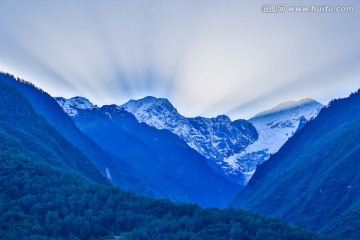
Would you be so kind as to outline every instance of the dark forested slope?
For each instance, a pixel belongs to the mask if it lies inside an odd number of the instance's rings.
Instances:
[[[2,152],[13,149],[19,154],[26,156],[30,156],[42,162],[46,162],[52,165],[77,172],[82,174],[90,179],[100,183],[107,183],[107,181],[90,161],[76,148],[65,139],[43,118],[35,113],[31,106],[21,94],[10,86],[1,81],[0,82],[0,144]]]
[[[106,169],[110,170],[112,173],[111,183],[126,190],[131,189],[143,194],[146,194],[149,190],[145,188],[139,179],[135,176],[127,176],[123,168],[127,167],[123,165],[121,169],[117,169],[118,163],[111,157],[93,141],[84,134],[77,128],[72,120],[62,109],[52,97],[48,94],[30,83],[20,79],[17,79],[12,75],[0,72],[0,81],[1,81],[13,87],[23,94],[23,95],[32,106],[37,113],[42,116],[64,137],[72,144],[80,149],[85,156],[89,158],[92,162],[100,171],[106,177]]]

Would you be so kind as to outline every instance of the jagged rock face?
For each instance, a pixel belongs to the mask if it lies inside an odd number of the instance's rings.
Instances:
[[[270,155],[277,152],[280,148],[292,135],[306,124],[308,120],[316,116],[323,105],[311,99],[306,98],[299,101],[291,101],[280,104],[274,108],[260,113],[249,120],[239,120],[231,121],[229,117],[222,115],[212,118],[197,117],[195,118],[187,118],[178,113],[178,112],[168,100],[163,98],[147,97],[139,100],[131,100],[124,104],[118,107],[134,115],[139,122],[143,122],[158,129],[166,129],[177,135],[185,141],[189,146],[197,151],[207,159],[209,164],[215,172],[226,177],[231,181],[240,185],[246,185],[249,180],[255,171],[257,165],[268,159]],[[90,109],[97,108],[86,99],[81,97],[76,97],[71,99],[57,98],[57,101],[70,116],[76,116],[78,109]]]
[[[224,174],[228,179],[241,185],[246,185],[248,181],[256,170],[256,166],[269,158],[270,154],[277,152],[282,145],[300,128],[309,120],[317,115],[322,106],[320,103],[308,98],[296,102],[291,101],[280,104],[274,108],[264,112],[260,113],[248,121],[244,120],[237,120],[232,122],[228,117],[222,115],[215,118],[205,118],[201,117],[191,118],[186,118],[180,115],[168,100],[151,97],[147,97],[139,100],[132,100],[121,106],[126,110],[135,115],[138,120],[160,129],[166,129],[171,131],[179,136],[183,139],[192,147],[220,168],[220,173]]]
[[[229,117],[223,115],[213,118],[195,117],[197,118],[187,118],[179,114],[167,99],[156,98],[152,97],[147,97],[139,100],[131,100],[123,105],[121,107],[135,116],[139,122],[144,122],[149,125],[161,129],[166,129],[174,133],[183,139],[191,147],[207,158],[212,166],[218,169],[217,171],[234,181],[234,175],[242,178],[238,172],[234,174],[233,167],[223,160],[242,151],[247,146],[255,141],[259,137],[256,130],[249,121],[243,120],[231,121]]]

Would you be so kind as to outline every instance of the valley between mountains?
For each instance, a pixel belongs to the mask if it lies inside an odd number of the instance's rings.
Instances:
[[[84,97],[65,98],[52,96],[30,83],[6,73],[0,73],[0,139],[1,181],[0,236],[4,239],[119,239],[358,239],[360,232],[359,218],[360,214],[359,166],[360,146],[359,132],[360,104],[359,92],[352,93],[348,98],[335,100],[324,106],[315,100],[308,98],[282,103],[249,119],[232,119],[224,115],[211,118],[200,117],[190,118],[181,115],[167,99],[150,96],[118,105],[97,106]],[[240,209],[263,215],[250,214]],[[269,219],[261,216],[281,219]]]

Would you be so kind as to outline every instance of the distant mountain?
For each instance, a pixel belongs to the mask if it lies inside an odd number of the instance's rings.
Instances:
[[[309,120],[317,115],[322,105],[314,100],[307,98],[296,101],[291,101],[283,103],[267,111],[261,112],[248,121],[244,120],[239,120],[231,121],[227,116],[221,115],[215,118],[205,118],[201,117],[191,118],[187,118],[179,114],[176,109],[167,99],[151,97],[150,96],[139,100],[131,100],[120,107],[134,115],[139,122],[143,122],[158,129],[166,129],[177,135],[181,138],[191,147],[197,151],[207,159],[208,163],[216,173],[225,177],[229,180],[242,186],[246,184],[256,170],[256,166],[269,158],[271,154],[276,153],[285,142],[298,130],[306,124]],[[86,98],[79,97],[69,99],[57,98],[59,104],[69,116],[75,117],[79,110],[97,108],[97,106],[90,103]]]
[[[253,125],[245,120],[239,120],[232,122],[229,117],[222,115],[215,118],[207,118],[201,117],[191,118],[187,118],[179,114],[177,111],[167,99],[151,97],[147,97],[139,100],[131,100],[120,107],[131,113],[137,118],[139,122],[143,122],[159,129],[166,129],[177,135],[184,140],[187,144],[209,160],[210,165],[219,173],[225,176],[232,181],[238,183],[244,182],[244,177],[241,172],[234,170],[232,165],[223,160],[241,151],[259,137]]]
[[[205,118],[201,117],[191,118],[186,118],[179,114],[167,99],[149,97],[137,100],[131,100],[121,106],[127,111],[133,114],[140,122],[144,122],[159,129],[166,129],[180,136],[190,146],[208,159],[211,165],[218,173],[222,174],[232,181],[240,185],[246,185],[251,176],[255,172],[256,166],[269,158],[270,154],[274,153],[302,126],[311,118],[316,116],[322,105],[311,99],[303,99],[297,102],[293,101],[283,103],[268,111],[260,113],[248,121],[244,120],[237,120],[232,122],[227,116],[219,116],[215,118]]]
[[[240,189],[237,185],[231,183],[224,178],[214,173],[207,163],[206,159],[190,147],[176,135],[166,130],[160,130],[143,123],[139,123],[135,117],[121,107],[114,105],[99,107],[94,106],[86,99],[79,97],[69,99],[55,98],[58,102],[72,117],[78,128],[95,141],[117,161],[119,169],[130,175],[140,179],[143,185],[148,191],[139,193],[147,196],[169,198],[175,201],[199,203],[203,206],[225,207]],[[108,171],[110,177],[113,171]],[[129,166],[125,170],[123,166]]]
[[[313,115],[317,114],[317,108],[321,108],[323,105],[314,100],[310,98],[304,98],[297,101],[289,101],[281,103],[274,107],[269,110],[264,111],[259,113],[252,118],[253,119],[257,119],[263,117],[276,115],[274,114],[280,114],[285,112],[288,111],[294,112],[298,114],[301,110],[304,113],[307,119],[308,119],[314,116]]]
[[[234,171],[242,171],[247,177],[245,184],[249,180],[256,169],[256,166],[269,158],[271,154],[276,153],[286,141],[305,125],[312,118],[316,117],[323,105],[310,98],[305,98],[298,101],[290,101],[282,103],[271,109],[260,113],[256,115],[248,121],[255,127],[258,133],[258,139],[254,142],[250,144],[239,153],[235,154],[224,160],[226,162],[233,166]]]
[[[73,146],[64,138],[42,117],[36,113],[31,105],[20,92],[0,79],[0,239],[24,239],[28,240],[63,239],[160,239],[230,239],[234,238],[249,239],[288,239],[295,236],[304,239],[322,239],[311,232],[301,228],[287,225],[279,220],[267,219],[239,210],[202,209],[198,205],[184,204],[174,204],[167,200],[158,200],[135,196],[132,192],[125,192],[109,185],[106,180],[95,167],[77,148]]]
[[[321,110],[316,119],[312,120],[299,131],[275,154],[271,156],[269,160],[260,165],[247,186],[234,201],[233,206],[240,207],[267,216],[278,217],[290,222],[307,226],[315,230],[336,235],[345,239],[360,239],[359,219],[360,207],[360,91],[347,98],[332,101],[329,105]]]

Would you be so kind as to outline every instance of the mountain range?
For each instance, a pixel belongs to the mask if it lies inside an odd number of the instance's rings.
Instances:
[[[358,239],[360,226],[358,219],[360,211],[359,159],[360,153],[360,91],[353,93],[347,98],[334,100],[325,107],[311,99],[283,103],[248,120],[230,120],[226,115],[213,118],[186,118],[180,115],[168,100],[151,97],[131,101],[121,106],[109,105],[99,107],[82,97],[53,99],[50,95],[31,84],[8,74],[0,73],[0,80],[0,179],[0,238],[15,239],[79,238],[102,237],[133,239],[146,238],[154,239],[160,236],[165,239],[217,238],[238,239],[320,239],[312,233],[304,229],[289,226],[276,220],[270,220],[231,208],[226,210],[206,209],[190,204],[175,204],[167,200],[153,200],[122,191],[114,186],[153,198],[167,198],[176,202],[196,203],[206,207],[227,207],[230,200],[232,208],[240,208],[266,216],[279,218],[289,223],[305,226],[319,233],[333,236],[337,239]],[[204,150],[208,146],[221,149],[218,154],[228,157],[222,160],[203,155],[197,148]],[[231,145],[236,135],[244,143],[239,149]],[[241,177],[230,177],[229,165]],[[186,132],[199,134],[194,138],[184,138]],[[216,136],[204,142],[208,136]],[[197,142],[191,145],[189,140]]]
[[[100,107],[91,104],[86,98],[76,97],[71,99],[55,98],[61,107],[71,115],[77,127],[93,140],[116,160],[118,168],[130,175],[136,176],[147,191],[138,193],[153,197],[165,197],[175,201],[195,202],[205,206],[215,206],[226,207],[241,188],[218,175],[209,167],[205,158],[185,143],[181,138],[167,130],[160,130],[143,123],[139,123],[135,117],[121,107],[114,105],[107,105]],[[112,176],[112,170],[108,170],[108,175]]]
[[[165,99],[150,97],[137,100],[132,100],[120,106],[135,116],[139,122],[144,122],[151,126],[161,129],[167,129],[180,137],[190,146],[206,157],[215,171],[221,174],[231,181],[242,186],[246,185],[254,172],[257,165],[268,159],[269,155],[274,153],[299,129],[309,120],[317,115],[322,106],[321,104],[309,98],[298,101],[291,101],[283,103],[270,110],[260,113],[254,117],[247,121],[243,119],[231,121],[229,117],[222,115],[215,118],[207,118],[201,117],[191,118],[187,118],[179,114],[169,101]]]
[[[191,202],[210,207],[226,207],[241,188],[213,172],[204,158],[175,135],[167,131],[160,131],[138,122],[132,115],[124,111],[118,111],[117,117],[118,123],[108,117],[110,106],[105,106],[101,109],[93,106],[89,109],[90,103],[82,98],[75,98],[77,111],[84,113],[81,118],[82,122],[74,121],[73,117],[68,116],[54,99],[47,93],[27,82],[17,79],[10,75],[2,74],[1,80],[19,91],[27,98],[34,109],[55,127],[55,129],[71,143],[80,149],[112,184],[120,187],[125,190],[131,190],[143,196],[166,198],[179,202]],[[81,128],[84,132],[80,130],[76,124],[84,124]],[[162,143],[169,148],[160,148]],[[95,132],[100,134],[95,134],[94,138],[90,137]],[[86,121],[90,121],[90,126],[86,125]],[[146,130],[151,135],[145,135]],[[110,136],[112,141],[107,141]],[[102,131],[102,127],[108,131]],[[148,136],[154,136],[150,140]]]
[[[207,159],[208,164],[216,173],[241,186],[245,186],[256,169],[257,165],[268,159],[269,155],[274,153],[298,130],[309,120],[316,115],[323,105],[311,99],[303,99],[297,102],[292,101],[281,104],[270,110],[260,113],[248,121],[242,119],[231,121],[229,117],[223,115],[213,118],[195,117],[197,118],[187,118],[179,114],[177,110],[173,106],[167,99],[151,97],[147,97],[139,100],[132,100],[120,106],[116,106],[118,110],[125,110],[135,116],[138,121],[161,130],[168,130],[183,139],[190,147],[194,149]],[[75,97],[70,99],[60,98],[56,99],[65,112],[76,121],[84,110],[94,110],[100,108],[91,103],[88,99],[81,97]]]
[[[13,86],[7,83],[11,79],[16,80],[11,75],[0,73],[0,232],[0,239],[44,240],[49,239],[185,239],[287,239],[291,238],[312,239],[324,239],[305,229],[288,225],[278,220],[268,219],[239,210],[204,209],[195,204],[175,204],[167,200],[158,200],[136,196],[130,192],[125,192],[116,187],[111,186],[109,182],[82,152],[63,137],[61,133],[44,117],[38,113],[31,101],[40,96],[36,94],[29,98],[19,90],[19,85]],[[45,93],[37,89],[34,93]],[[35,87],[27,84],[30,89]],[[20,84],[26,84],[23,80]]]

